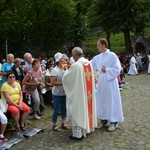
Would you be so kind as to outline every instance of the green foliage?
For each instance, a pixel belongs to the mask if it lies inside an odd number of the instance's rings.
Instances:
[[[124,32],[125,44],[126,50],[131,51],[131,45],[130,36],[130,32],[132,31],[136,34],[143,34],[144,30],[145,27],[148,26],[150,19],[150,10],[149,12],[150,7],[150,3],[149,1],[139,0],[110,0],[98,0],[93,3],[90,13],[92,20],[91,22],[92,26],[101,26],[103,30],[107,33],[108,41],[111,33],[116,34],[122,32]]]
[[[85,53],[94,55],[98,54],[97,46],[97,42],[99,38],[106,38],[106,33],[104,32],[96,32],[98,33],[89,34],[86,38],[84,42],[84,49]],[[110,39],[112,47],[111,46],[111,51],[115,52],[116,53],[122,53],[126,51],[124,51],[125,49],[124,40],[123,33],[118,33],[120,34],[111,35]]]
[[[0,0],[0,46],[1,54],[4,58],[5,44],[6,38],[8,42],[8,50],[16,55],[14,56],[17,57],[23,56],[26,51],[29,51],[35,56],[53,55],[56,51],[61,51],[68,50],[75,46],[84,46],[86,50],[92,53],[97,53],[97,49],[95,45],[98,37],[105,37],[110,41],[111,45],[111,49],[115,51],[119,50],[123,51],[125,48],[131,31],[135,34],[139,34],[140,33],[149,36],[150,16],[150,2],[143,0],[86,0]],[[95,35],[93,34],[89,34],[90,29],[96,26],[101,26],[101,30],[105,31]],[[122,37],[124,31],[125,39],[124,41]],[[125,41],[125,44],[122,43]]]
[[[17,51],[18,55],[19,55],[29,50],[33,53],[38,55],[40,54],[42,50],[49,50],[53,45],[58,44],[67,40],[70,35],[74,32],[73,28],[74,20],[75,8],[74,10],[75,4],[72,0],[46,0],[48,1],[42,0],[37,0],[39,1],[33,0],[26,0],[18,1],[20,0],[15,0],[13,1],[8,1],[7,6],[4,4],[5,9],[1,10],[4,11],[0,15],[0,23],[1,27],[6,27],[4,28],[0,28],[0,38],[8,39],[8,42],[11,47],[9,47],[9,51]],[[4,45],[4,42],[0,44]],[[24,49],[21,52],[20,49]]]
[[[150,28],[145,28],[144,30],[144,34],[147,38],[148,37],[150,36]]]
[[[92,0],[33,0],[8,0],[4,1],[4,0],[0,2],[0,39],[4,39],[0,43],[0,50],[5,44],[5,40],[8,39],[8,46],[9,52],[14,52],[18,55],[22,55],[24,52],[29,51],[34,55],[38,55],[42,54],[43,56],[43,51],[49,55],[51,49],[51,51],[57,47],[56,45],[61,45],[60,48],[66,42],[72,40],[75,45],[81,44],[85,37],[88,29],[88,20],[87,15],[88,7]]]

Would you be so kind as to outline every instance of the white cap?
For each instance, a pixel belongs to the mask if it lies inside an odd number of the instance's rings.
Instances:
[[[46,65],[44,64],[42,64],[40,65],[46,67]]]
[[[63,56],[63,54],[59,52],[58,52],[54,55],[55,61],[56,62],[60,61],[60,60]]]

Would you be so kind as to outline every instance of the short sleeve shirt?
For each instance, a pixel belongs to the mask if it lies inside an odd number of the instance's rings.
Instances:
[[[10,64],[6,62],[6,63],[3,64],[1,70],[3,72],[7,72],[5,73],[9,72],[14,64],[15,63]],[[7,81],[5,74],[2,78],[3,83]]]
[[[33,62],[29,63],[26,61],[25,60],[25,65],[28,71],[30,71],[32,68],[32,63]],[[33,60],[32,59],[32,61],[33,61]]]
[[[56,67],[53,68],[51,74],[51,76],[57,76],[57,80],[58,82],[62,82],[62,78],[65,71],[60,69],[60,68],[56,66]],[[52,93],[53,95],[62,96],[66,95],[64,90],[63,85],[59,86],[53,86],[52,91]]]
[[[27,82],[34,83],[38,81],[41,82],[42,80],[42,74],[40,70],[39,69],[39,73],[38,77],[33,74],[35,73],[31,70],[25,75],[30,77],[30,80]],[[37,89],[37,85],[33,85],[31,86],[25,86],[25,91],[29,92],[33,92]]]
[[[19,83],[17,82],[15,82],[15,88],[13,88],[6,82],[2,85],[1,90],[1,92],[7,92],[8,92],[11,99],[12,100],[16,103],[18,103],[20,98],[20,94],[19,94],[21,90],[21,87]],[[3,94],[3,93],[2,94],[2,99],[5,99],[4,95]]]

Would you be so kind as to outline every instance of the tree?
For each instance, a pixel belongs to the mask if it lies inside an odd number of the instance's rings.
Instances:
[[[73,28],[73,32],[72,36],[68,37],[73,40],[74,45],[72,46],[77,46],[82,47],[83,45],[83,43],[82,43],[86,35],[88,30],[89,30],[89,26],[87,14],[88,11],[92,2],[92,0],[74,0],[75,6],[75,15],[73,19],[74,19],[74,23],[72,27]]]
[[[94,20],[94,24],[97,20],[97,24],[99,24],[107,34],[108,36],[108,40],[109,42],[110,33],[117,34],[115,33],[123,32],[124,34],[125,44],[125,48],[127,53],[131,53],[132,51],[130,36],[130,32],[133,31],[137,30],[137,28],[139,32],[142,32],[145,27],[146,23],[149,19],[148,20],[149,15],[147,14],[149,13],[148,11],[145,13],[143,8],[149,8],[149,2],[147,2],[148,6],[145,6],[145,3],[147,3],[143,0],[136,0],[138,1],[132,0],[97,0],[99,1],[95,1],[95,3],[92,8],[95,16],[97,16],[93,18]],[[141,30],[141,31],[138,29],[139,27]]]
[[[7,10],[8,4],[10,1],[11,0],[1,0],[0,3],[0,49],[2,49],[2,48],[5,43],[8,32],[9,24],[8,18],[5,18],[5,11]],[[4,55],[4,51],[1,50],[1,54]],[[2,60],[2,57],[1,58]]]
[[[0,10],[4,11],[3,12],[2,17],[0,15],[0,26],[1,24],[0,30],[0,38],[4,39],[8,38],[9,48],[9,52],[12,51],[13,53],[17,53],[17,55],[21,55],[21,57],[24,52],[31,50],[31,52],[35,54],[35,55],[39,55],[42,51],[49,50],[52,46],[66,41],[71,33],[73,33],[73,31],[72,27],[74,23],[74,19],[75,10],[74,8],[75,4],[73,0],[58,0],[60,1],[54,0],[21,0],[23,1],[17,0],[9,1],[7,0],[7,8],[6,5],[6,1],[1,2],[5,8],[4,10],[3,6]],[[4,41],[3,43],[0,45],[4,45]]]

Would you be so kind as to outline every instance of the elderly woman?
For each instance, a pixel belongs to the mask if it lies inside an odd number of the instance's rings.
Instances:
[[[39,98],[38,88],[42,89],[44,86],[44,84],[42,82],[42,73],[40,69],[40,60],[38,59],[34,59],[32,63],[32,69],[27,73],[22,82],[22,85],[25,85],[24,90],[28,92],[30,94],[33,101],[33,118],[38,120],[42,119],[38,116],[40,101],[40,96]]]
[[[25,76],[23,71],[21,67],[20,68],[21,63],[21,59],[19,58],[15,58],[14,62],[14,66],[11,68],[15,75],[16,79],[17,82],[21,84],[24,77]]]
[[[52,116],[53,130],[56,131],[60,132],[61,131],[60,127],[57,124],[57,119],[60,109],[61,111],[62,123],[61,128],[64,129],[68,129],[68,127],[66,123],[65,124],[66,114],[66,96],[63,88],[62,81],[62,77],[65,71],[64,69],[64,65],[66,64],[65,60],[65,56],[59,52],[55,54],[54,59],[55,57],[56,67],[53,68],[51,73],[50,80],[52,87],[53,85],[52,91],[53,97],[54,111]]]
[[[10,71],[11,72],[8,72],[6,76],[7,80],[7,82],[5,82],[2,86],[1,90],[2,94],[2,99],[6,99],[6,100],[8,104],[8,109],[7,111],[12,113],[12,116],[14,119],[16,127],[16,131],[20,131],[21,128],[24,132],[26,130],[25,127],[25,122],[29,114],[30,110],[30,108],[23,102],[22,95],[21,87],[19,83],[15,81],[15,76],[14,72]],[[22,112],[21,115],[20,117],[20,112]]]
[[[34,59],[33,58],[31,54],[29,53],[25,53],[24,55],[25,65],[24,72],[26,73],[32,70],[33,67],[31,66],[33,66],[32,63]],[[38,92],[40,99],[40,109],[39,107],[40,111],[39,110],[38,115],[40,115],[40,116],[44,114],[45,107],[44,100],[43,99],[41,90],[39,88]],[[41,70],[41,66],[39,69]],[[39,61],[41,60],[39,59],[38,59]],[[37,119],[37,116],[36,117]]]

